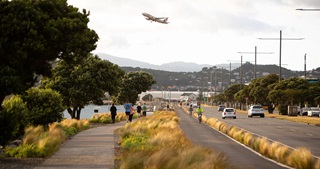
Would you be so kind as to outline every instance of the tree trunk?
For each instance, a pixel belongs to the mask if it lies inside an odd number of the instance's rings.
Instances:
[[[79,120],[80,120],[81,108],[80,107],[78,108],[76,113],[77,113],[76,119]]]
[[[75,119],[75,107],[73,110],[70,108],[67,109],[67,110],[70,115],[72,119]]]

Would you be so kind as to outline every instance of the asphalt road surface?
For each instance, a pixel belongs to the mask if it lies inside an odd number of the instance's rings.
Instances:
[[[250,150],[244,146],[236,142],[205,124],[204,123],[200,124],[198,123],[197,119],[191,117],[183,111],[181,107],[176,106],[175,110],[180,119],[180,126],[183,131],[188,139],[193,143],[208,148],[212,149],[218,152],[223,152],[228,158],[229,162],[235,166],[242,168],[251,169],[249,168],[256,169],[282,169],[287,167],[275,162],[273,162]]]
[[[307,148],[311,151],[314,156],[320,157],[320,127],[303,123],[294,122],[286,120],[282,120],[278,119],[265,117],[266,118],[261,118],[257,116],[252,118],[248,118],[246,114],[237,113],[237,119],[230,119],[232,118],[222,119],[221,116],[221,112],[217,112],[217,108],[209,107],[203,107],[204,111],[204,115],[209,118],[216,118],[230,125],[236,126],[243,129],[257,134],[268,138],[272,140],[276,141],[294,148],[303,147]],[[312,118],[320,118],[318,117],[309,117]]]

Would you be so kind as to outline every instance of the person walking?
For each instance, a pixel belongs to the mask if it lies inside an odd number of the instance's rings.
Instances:
[[[145,102],[142,109],[143,109],[143,116],[147,116],[146,115],[147,108]]]
[[[137,107],[138,118],[139,117],[141,116],[142,107],[140,106],[140,102]]]
[[[134,109],[133,104],[130,108],[129,122],[132,122],[133,117],[134,113]]]
[[[130,103],[125,103],[124,105],[126,117],[126,121],[129,122],[130,111],[131,105]]]
[[[117,109],[114,105],[114,103],[112,103],[112,107],[111,105],[110,109],[112,121],[112,124],[115,124],[115,118],[117,114]]]
[[[189,115],[192,116],[193,108],[191,104],[188,110],[189,111]]]

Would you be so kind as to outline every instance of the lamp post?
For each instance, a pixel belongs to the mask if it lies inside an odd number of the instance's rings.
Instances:
[[[282,48],[282,40],[302,40],[305,38],[282,38],[282,30],[280,30],[280,38],[257,38],[260,40],[280,40],[279,59],[279,83],[281,80],[281,58],[282,50],[281,52]]]
[[[299,8],[301,9],[297,9],[295,10],[306,11],[320,11],[320,9],[307,9]]]
[[[304,57],[304,76],[305,78],[304,79],[306,80],[306,55],[308,54],[305,54]]]
[[[256,72],[257,58],[257,54],[273,54],[272,52],[260,52],[258,53],[257,50],[257,46],[255,46],[255,52],[239,52],[237,53],[244,54],[255,54],[255,58],[254,71],[254,77],[256,80]]]

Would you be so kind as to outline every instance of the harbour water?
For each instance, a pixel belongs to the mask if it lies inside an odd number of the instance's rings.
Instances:
[[[91,104],[86,106],[82,109],[81,110],[80,119],[90,119],[94,114],[94,110],[97,109],[98,111],[98,113],[110,113],[110,109],[111,105],[95,105]],[[125,112],[123,105],[115,105],[117,109],[117,112]],[[63,113],[65,118],[70,119],[71,119],[71,117],[67,111],[66,109]]]

